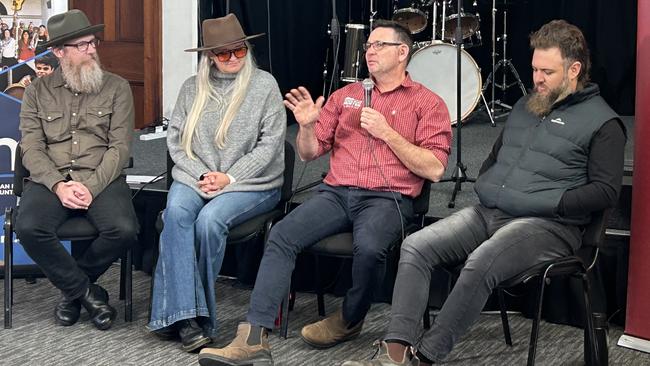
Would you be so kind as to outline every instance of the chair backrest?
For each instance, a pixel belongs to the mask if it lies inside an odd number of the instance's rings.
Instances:
[[[20,144],[18,144],[16,151],[14,165],[13,192],[15,196],[20,197],[23,191],[24,179],[30,176],[29,171],[23,166],[22,161],[22,154]]]
[[[428,213],[429,207],[431,181],[425,179],[420,195],[416,197],[413,201],[413,208],[415,216],[423,216]]]
[[[288,141],[284,141],[284,146],[285,152],[284,156],[285,168],[283,174],[284,180],[281,189],[281,196],[280,203],[285,203],[291,198],[292,194],[293,177],[295,161],[295,151],[292,145]],[[167,154],[167,189],[169,190],[173,181],[172,174],[171,172],[174,165],[174,163],[168,151]]]
[[[281,197],[280,202],[285,202],[289,201],[293,193],[292,189],[293,181],[293,177],[295,161],[295,151],[292,145],[287,141],[285,141],[285,150],[284,155],[285,169],[283,175],[284,179],[283,184],[281,190]]]
[[[590,222],[584,229],[582,240],[582,247],[588,246],[593,247],[601,247],[605,240],[605,232],[608,220],[612,210],[613,209],[609,208],[603,210],[592,213]]]

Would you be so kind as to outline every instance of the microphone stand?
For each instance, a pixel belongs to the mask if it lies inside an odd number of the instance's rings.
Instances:
[[[439,182],[455,182],[454,188],[452,192],[452,196],[448,204],[448,208],[454,208],[457,194],[462,188],[461,186],[463,182],[475,182],[476,179],[467,177],[466,172],[466,166],[462,163],[461,152],[462,123],[461,106],[461,51],[463,47],[463,40],[461,30],[461,17],[458,15],[455,36],[457,51],[457,77],[456,81],[457,87],[457,92],[456,109],[457,113],[456,134],[457,143],[456,152],[456,167],[450,178],[443,179]],[[461,9],[461,0],[457,0],[457,9]]]

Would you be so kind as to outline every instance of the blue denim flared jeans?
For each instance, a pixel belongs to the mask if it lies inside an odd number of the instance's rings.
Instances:
[[[252,192],[229,192],[221,194],[210,200],[205,200],[193,188],[175,181],[169,191],[166,207],[163,214],[164,228],[160,237],[160,253],[156,268],[152,295],[151,316],[148,328],[153,331],[167,327],[180,320],[194,318],[203,326],[205,336],[213,337],[216,335],[217,323],[215,288],[215,281],[222,265],[229,228],[274,208],[280,199],[280,189]]]

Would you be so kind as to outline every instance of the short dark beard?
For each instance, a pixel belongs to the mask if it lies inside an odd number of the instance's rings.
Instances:
[[[92,59],[80,64],[75,65],[68,59],[64,57],[60,59],[60,66],[62,70],[62,74],[65,81],[69,88],[77,92],[86,93],[98,93],[101,89],[103,82],[103,71],[97,54],[93,54]]]
[[[568,80],[566,77],[560,86],[550,90],[548,94],[544,95],[535,90],[530,96],[526,103],[527,110],[534,115],[540,118],[547,116],[551,111],[554,104],[560,100],[565,98],[571,93]]]

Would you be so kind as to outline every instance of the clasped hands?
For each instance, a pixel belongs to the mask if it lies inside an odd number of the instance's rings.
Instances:
[[[63,206],[70,209],[78,209],[87,210],[92,202],[93,198],[92,194],[84,184],[74,181],[66,181],[68,182],[61,181],[54,186],[54,191],[60,200]]]
[[[203,178],[196,183],[201,191],[207,194],[215,193],[221,190],[230,183],[230,179],[227,174],[219,172],[208,172],[203,174]]]

